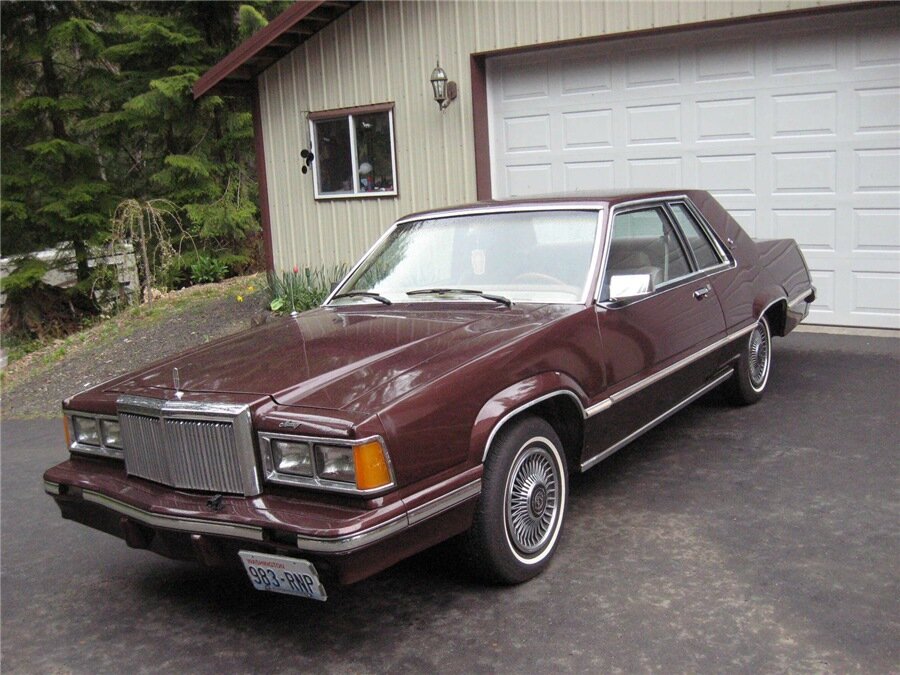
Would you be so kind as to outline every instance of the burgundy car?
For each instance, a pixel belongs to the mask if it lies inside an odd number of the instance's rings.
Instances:
[[[65,517],[115,535],[131,546],[210,565],[242,564],[257,589],[325,599],[324,582],[352,583],[456,534],[474,568],[490,581],[522,583],[546,568],[559,542],[567,506],[569,474],[587,470],[714,387],[724,385],[738,404],[759,400],[772,370],[771,336],[788,334],[806,315],[815,295],[804,259],[793,240],[753,241],[706,191],[676,191],[484,203],[411,215],[394,224],[318,309],[281,319],[195,349],[80,393],[63,402],[69,459],[45,472],[44,483]]]

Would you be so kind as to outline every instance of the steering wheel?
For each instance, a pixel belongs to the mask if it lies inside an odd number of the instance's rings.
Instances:
[[[514,283],[520,282],[529,283],[527,282],[550,283],[556,285],[564,286],[567,285],[565,282],[555,277],[548,274],[533,272],[528,272],[517,275],[513,280]]]

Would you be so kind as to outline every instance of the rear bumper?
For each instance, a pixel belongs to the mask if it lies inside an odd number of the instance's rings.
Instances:
[[[239,565],[237,550],[268,552],[311,560],[324,575],[349,584],[375,573],[419,551],[468,529],[481,487],[481,467],[477,467],[404,499],[376,500],[373,508],[351,507],[337,501],[321,501],[307,495],[294,498],[267,494],[250,498],[226,496],[216,508],[208,504],[209,496],[180,492],[139,479],[128,478],[122,468],[101,462],[74,458],[45,472],[44,487],[60,508],[63,517],[119,537],[132,547],[150,550],[169,558],[194,560],[210,566]]]
[[[794,297],[788,300],[783,334],[787,335],[801,322],[808,317],[810,305],[816,300],[816,291],[815,287],[811,286],[806,290],[801,292]]]

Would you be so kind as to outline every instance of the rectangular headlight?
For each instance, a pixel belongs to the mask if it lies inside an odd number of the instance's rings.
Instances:
[[[100,446],[100,434],[97,420],[93,418],[77,416],[72,416],[75,436],[75,442],[80,444],[96,446]]]
[[[107,447],[118,449],[122,449],[121,434],[121,428],[119,422],[108,420],[100,420],[103,445]]]
[[[322,445],[316,444],[315,448],[316,460],[316,473],[320,479],[351,483],[355,484],[356,480],[355,471],[354,452],[352,447]]]
[[[293,442],[282,440],[273,440],[271,444],[273,459],[276,472],[308,477],[313,476],[311,452],[309,444]]]

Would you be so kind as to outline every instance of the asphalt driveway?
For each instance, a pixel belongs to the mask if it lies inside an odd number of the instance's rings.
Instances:
[[[573,483],[567,525],[553,566],[534,582],[511,588],[484,587],[467,578],[447,547],[429,551],[369,580],[348,588],[330,588],[327,604],[254,592],[241,573],[212,571],[128,549],[122,541],[63,520],[40,484],[41,471],[63,457],[60,421],[8,421],[2,426],[2,589],[2,669],[4,673],[60,672],[516,672],[581,671],[604,672],[887,672],[900,670],[900,423],[900,339],[802,333],[777,341],[769,392],[756,407],[734,409],[713,392]]]

